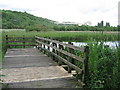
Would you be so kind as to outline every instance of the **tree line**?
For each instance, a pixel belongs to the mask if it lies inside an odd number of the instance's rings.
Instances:
[[[22,12],[7,10],[0,10],[1,13],[2,11],[2,17],[0,17],[0,21],[2,21],[2,27],[0,27],[0,28],[7,29],[26,29],[28,31],[49,31],[53,30],[58,31],[119,31],[120,29],[117,28],[119,27],[115,27],[109,25],[111,24],[107,22],[104,26],[104,21],[98,22],[99,23],[95,26],[83,25],[80,26],[76,24],[56,24],[55,21],[40,17],[34,16],[30,14],[29,14],[26,12]]]
[[[95,26],[84,25],[78,26],[80,25],[68,25],[62,24],[64,25],[59,25],[52,27],[55,29],[53,30],[62,31],[118,31],[119,30],[118,27],[113,26],[115,27],[109,25],[111,24],[108,22],[107,21],[105,25],[104,26],[104,21],[100,21],[102,22],[97,22],[99,23]]]

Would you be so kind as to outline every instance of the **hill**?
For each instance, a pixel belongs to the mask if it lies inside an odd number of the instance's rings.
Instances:
[[[1,13],[2,11],[2,28],[5,29],[22,29],[22,28],[31,30],[34,29],[38,29],[45,30],[49,28],[50,29],[51,28],[52,29],[55,24],[53,23],[56,22],[45,18],[35,16],[30,14],[26,12],[22,12],[7,10],[0,10]]]
[[[35,16],[30,14],[26,12],[22,12],[7,10],[0,10],[1,13],[2,11],[2,18],[0,18],[0,23],[2,19],[2,27],[0,27],[0,28],[7,29],[26,29],[28,31],[48,31],[52,30],[61,31],[118,31],[118,27],[116,27],[110,26],[110,23],[106,23],[104,26],[103,22],[104,23],[103,21],[97,23],[99,24],[96,26],[83,25],[79,26],[78,24],[71,24],[61,23],[63,24],[56,23],[56,21],[51,20],[44,18]]]

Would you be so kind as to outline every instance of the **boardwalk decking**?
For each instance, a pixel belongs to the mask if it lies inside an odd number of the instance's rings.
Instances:
[[[5,75],[5,76],[1,78],[4,82],[4,83],[8,83],[10,88],[74,88],[78,86],[78,83],[76,79],[74,78],[73,78],[72,74],[71,74],[66,71],[62,67],[57,65],[57,63],[53,61],[50,57],[48,57],[44,54],[43,54],[35,48],[27,48],[23,49],[19,48],[20,49],[8,49],[4,60],[3,63],[3,69],[1,71],[2,74]]]

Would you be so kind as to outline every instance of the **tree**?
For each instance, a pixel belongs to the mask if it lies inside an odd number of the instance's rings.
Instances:
[[[29,31],[38,31],[36,32],[43,31],[47,31],[48,29],[48,27],[44,25],[36,24],[35,25],[26,27],[26,30]]]

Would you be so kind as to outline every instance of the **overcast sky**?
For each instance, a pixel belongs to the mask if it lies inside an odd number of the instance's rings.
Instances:
[[[117,26],[118,24],[118,1],[120,0],[0,0],[0,9],[12,10],[19,11],[25,11],[36,16],[37,16],[50,19],[56,21],[62,22],[67,21],[81,23],[90,22],[93,24],[91,25],[95,25],[99,22],[103,20],[103,21],[108,22],[113,26]]]

